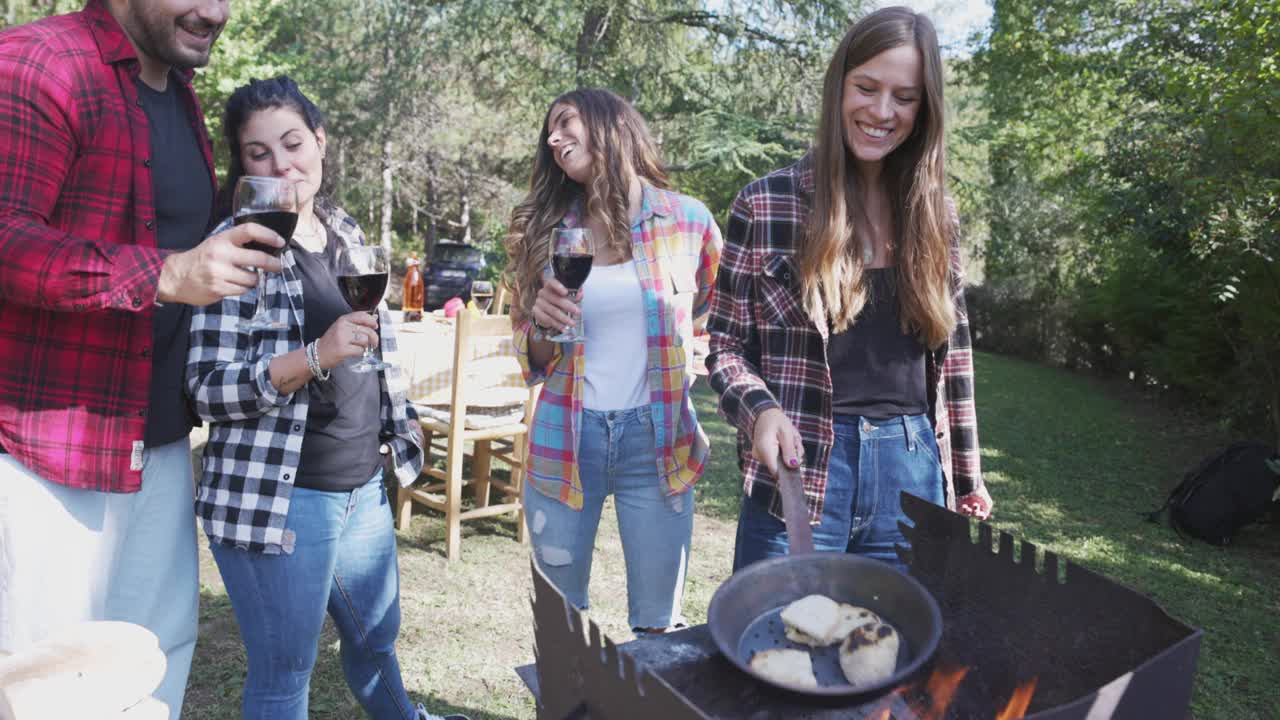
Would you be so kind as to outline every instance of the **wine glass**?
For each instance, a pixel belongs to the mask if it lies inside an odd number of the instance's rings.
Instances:
[[[376,316],[378,307],[386,291],[389,278],[389,262],[384,248],[380,246],[350,246],[338,255],[337,276],[339,287],[345,299],[353,311],[364,311]],[[392,367],[374,355],[371,347],[366,346],[363,356],[351,369],[357,372],[367,372]]]
[[[481,313],[487,313],[493,300],[494,292],[493,284],[489,281],[481,280],[476,280],[472,282],[470,291],[472,299]]]
[[[232,214],[234,225],[252,222],[270,228],[287,241],[291,238],[298,220],[298,200],[295,184],[280,177],[242,176],[237,183],[233,197]],[[282,329],[288,327],[284,321],[271,319],[266,298],[266,273],[260,268],[256,268],[258,279],[256,308],[252,318],[238,322],[238,328],[242,330],[261,330]],[[283,253],[284,247],[275,247],[252,241],[244,246],[249,249],[261,251],[276,257]]]
[[[589,275],[592,266],[594,253],[594,244],[590,231],[584,228],[557,228],[553,230],[552,247],[552,267],[555,278],[569,291],[569,298],[576,300],[580,290]],[[579,342],[584,339],[583,318],[580,312],[574,327],[566,331],[546,339],[555,342]]]

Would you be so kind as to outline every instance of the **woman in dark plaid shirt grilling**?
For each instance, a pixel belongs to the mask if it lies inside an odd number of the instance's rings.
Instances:
[[[224,125],[232,160],[219,208],[224,215],[231,210],[227,194],[244,174],[291,180],[298,194],[298,221],[282,257],[282,272],[267,280],[264,296],[270,317],[286,321],[282,330],[244,330],[239,321],[252,315],[257,303],[256,289],[195,311],[186,379],[199,416],[211,423],[195,505],[234,609],[249,664],[242,701],[243,718],[307,719],[309,685],[326,610],[340,635],[342,667],[352,693],[370,718],[381,720],[440,720],[410,699],[403,686],[395,645],[400,623],[399,579],[392,519],[383,481],[385,444],[397,479],[406,484],[416,478],[423,462],[421,433],[406,398],[404,380],[394,367],[358,373],[350,365],[368,347],[380,347],[383,358],[394,366],[396,334],[384,307],[378,321],[364,311],[354,312],[338,286],[339,257],[365,242],[356,221],[324,199],[321,192],[326,140],[321,113],[285,75],[239,87],[227,102]]]
[[[935,31],[928,19],[905,8],[886,8],[868,15],[847,32],[825,75],[816,146],[796,163],[748,184],[732,207],[710,321],[710,383],[720,395],[721,413],[739,428],[740,461],[745,477],[734,569],[786,552],[786,535],[775,485],[780,460],[800,473],[818,550],[855,552],[902,566],[894,547],[902,543],[900,490],[981,518],[988,516],[993,503],[981,480],[974,409],[972,360],[962,287],[957,218],[945,191],[942,68]]]

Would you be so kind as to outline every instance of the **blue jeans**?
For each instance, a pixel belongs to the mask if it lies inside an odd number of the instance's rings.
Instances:
[[[595,540],[605,498],[613,493],[626,567],[630,626],[634,628],[663,628],[682,623],[681,606],[691,538],[694,500],[692,490],[669,497],[658,473],[653,425],[649,406],[616,411],[584,410],[578,452],[579,472],[584,494],[584,508],[579,512],[525,484],[526,519],[531,532],[535,555],[541,569],[576,608],[588,609],[588,590]]]
[[[394,645],[400,627],[399,580],[391,512],[380,473],[363,486],[348,492],[327,492],[294,487],[285,526],[297,534],[294,553],[269,555],[211,543],[211,551],[221,573],[237,619],[249,662],[241,709],[246,720],[307,720],[310,679],[326,610],[334,621],[340,636],[341,663],[349,687],[369,717],[378,720],[408,720],[416,717],[415,709],[404,688]]]
[[[928,416],[921,414],[880,420],[838,415],[834,416],[835,439],[831,453],[822,520],[812,531],[816,550],[854,553],[890,563],[905,570],[894,548],[896,544],[909,545],[898,527],[899,521],[911,525],[901,510],[899,492],[904,491],[936,504],[944,504],[944,482],[937,443]],[[786,525],[767,511],[771,493],[760,493],[760,497],[743,496],[735,547],[734,570],[768,558],[787,554]]]

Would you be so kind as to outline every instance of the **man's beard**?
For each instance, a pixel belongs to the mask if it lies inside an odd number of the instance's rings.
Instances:
[[[211,31],[213,35],[207,51],[188,48],[179,43],[177,36],[179,19],[170,18],[151,17],[135,6],[132,22],[134,32],[130,33],[141,51],[158,61],[180,70],[202,67],[208,64],[213,46],[222,28],[202,25],[197,21],[187,22],[187,26],[200,31]]]

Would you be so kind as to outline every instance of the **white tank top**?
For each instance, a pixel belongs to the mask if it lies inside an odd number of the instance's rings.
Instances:
[[[619,264],[593,267],[584,285],[582,306],[585,340],[584,408],[602,411],[629,409],[650,403],[647,375],[648,348],[643,293],[633,259]]]

